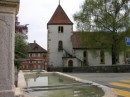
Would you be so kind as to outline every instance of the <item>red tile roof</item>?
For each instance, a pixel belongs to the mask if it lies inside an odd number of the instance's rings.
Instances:
[[[112,39],[111,37],[111,33],[105,32],[107,33],[103,32],[73,32],[73,35],[71,36],[72,44],[73,48],[76,49],[81,49],[94,48],[92,49],[99,48],[110,48]],[[105,44],[109,44],[110,45],[105,45]]]
[[[77,48],[75,49],[80,48],[84,48],[83,45],[82,41],[81,40],[79,34],[78,36],[78,32],[74,32],[72,36],[71,35],[72,44],[73,48]]]
[[[73,25],[73,24],[70,20],[61,6],[62,5],[58,5],[58,6],[50,20],[47,25]]]

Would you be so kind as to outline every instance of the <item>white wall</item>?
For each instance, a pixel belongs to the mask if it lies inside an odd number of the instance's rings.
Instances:
[[[112,59],[110,53],[109,52],[105,52],[105,64],[100,64],[100,50],[95,50],[95,52],[91,51],[92,50],[87,50],[88,54],[88,65],[91,66],[97,66],[101,65],[99,66],[107,65],[111,65],[112,64],[112,60],[110,59]],[[83,54],[84,50],[75,50],[75,54],[79,59],[83,60]]]
[[[65,48],[70,54],[72,51],[72,47],[71,38],[73,27],[72,25],[48,25],[48,44],[49,58],[49,65],[53,64],[55,66],[62,66],[62,61],[63,53],[62,51],[58,51],[58,42],[61,40],[63,43],[63,48]],[[63,26],[64,28],[64,32],[62,33],[58,33],[58,26]]]
[[[125,64],[125,62],[124,53],[122,53],[124,52],[120,53],[119,58],[119,63],[117,64],[121,65]]]

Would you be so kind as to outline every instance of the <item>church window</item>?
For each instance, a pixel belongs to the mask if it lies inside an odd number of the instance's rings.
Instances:
[[[60,50],[58,51],[63,50],[63,42],[61,41],[59,41],[58,46],[58,50]]]
[[[87,52],[85,51],[82,53],[84,54],[83,55],[86,59]]]
[[[103,50],[101,50],[100,53],[100,62],[101,64],[105,64],[105,55]]]
[[[85,67],[88,63],[88,55],[87,51],[84,51],[83,54],[83,59],[84,65]]]
[[[64,31],[64,30],[63,26],[59,26],[58,28],[58,32],[61,33],[65,32]]]

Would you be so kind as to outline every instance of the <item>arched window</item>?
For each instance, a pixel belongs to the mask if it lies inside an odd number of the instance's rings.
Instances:
[[[58,51],[63,50],[63,42],[61,41],[59,41],[58,46],[58,50],[60,50]]]
[[[85,51],[83,53],[83,58],[84,66],[88,65],[88,53],[89,52]]]
[[[100,53],[100,62],[101,64],[105,64],[105,55],[103,50],[101,50]]]
[[[70,60],[68,62],[68,67],[73,67],[73,62],[74,61]]]

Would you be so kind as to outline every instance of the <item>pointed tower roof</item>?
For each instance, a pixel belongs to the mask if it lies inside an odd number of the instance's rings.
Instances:
[[[73,24],[68,17],[63,9],[60,4],[59,4],[53,15],[47,25],[73,25]]]

